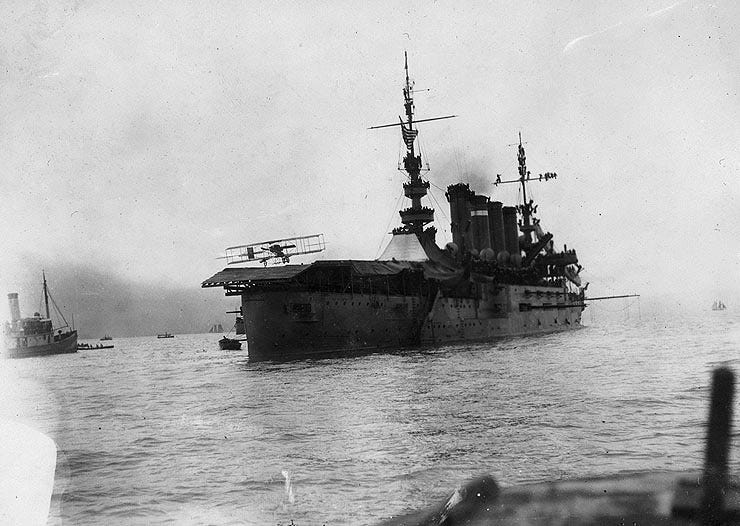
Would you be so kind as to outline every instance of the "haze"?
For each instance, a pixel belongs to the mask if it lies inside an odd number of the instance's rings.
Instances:
[[[396,169],[400,144],[398,129],[367,131],[368,126],[394,122],[402,111],[403,51],[408,50],[410,71],[418,89],[417,118],[456,114],[459,118],[419,125],[423,157],[429,164],[440,245],[449,239],[449,213],[442,189],[452,182],[471,181],[473,189],[512,204],[517,196],[516,188],[492,188],[496,175],[515,176],[517,133],[522,131],[531,173],[558,172],[557,180],[531,186],[544,227],[555,235],[555,243],[577,249],[591,295],[639,293],[648,301],[703,310],[720,297],[731,307],[740,305],[740,128],[739,9],[734,2],[625,1],[604,3],[460,2],[378,2],[371,5],[337,1],[323,4],[250,2],[96,2],[6,3],[0,8],[2,205],[1,291],[20,291],[24,315],[34,310],[41,267],[72,307],[83,333],[114,326],[129,335],[168,330],[202,332],[212,323],[229,321],[223,312],[237,303],[214,290],[200,290],[200,282],[222,268],[225,246],[323,232],[329,245],[322,258],[376,258],[398,221],[403,174]],[[116,306],[123,295],[133,314],[128,318]]]

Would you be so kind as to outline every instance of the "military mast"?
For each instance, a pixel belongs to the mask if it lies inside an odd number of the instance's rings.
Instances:
[[[519,226],[520,230],[525,236],[525,245],[529,245],[533,242],[531,234],[537,227],[538,220],[533,220],[533,215],[538,210],[533,200],[527,200],[527,189],[526,182],[533,180],[542,181],[556,178],[558,174],[549,172],[540,175],[536,178],[532,178],[531,174],[526,165],[526,154],[522,143],[521,132],[519,132],[518,155],[517,153],[519,178],[513,180],[501,181],[499,176],[494,184],[496,187],[500,184],[513,183],[521,183],[522,191],[523,204],[517,207],[522,216],[522,220]]]
[[[522,225],[520,225],[520,229],[525,237],[525,244],[531,243],[531,233],[534,228],[531,224],[531,217],[534,212],[533,203],[527,201],[526,184],[529,174],[526,165],[526,155],[522,144],[521,133],[519,131],[518,160],[519,165],[518,168],[523,196],[523,205],[521,206],[522,220]]]
[[[413,100],[413,84],[409,79],[407,55],[405,51],[405,85],[403,90],[404,96],[404,104],[406,116],[406,124],[401,123],[402,136],[407,150],[403,161],[403,165],[409,177],[409,181],[403,185],[405,196],[411,200],[411,206],[399,212],[404,226],[400,229],[417,235],[422,233],[425,225],[433,221],[434,217],[434,209],[422,206],[421,199],[426,195],[430,185],[429,181],[424,181],[420,174],[422,165],[421,156],[415,154],[414,144],[418,131],[413,128],[414,105]]]
[[[405,85],[403,89],[406,120],[399,116],[400,123],[369,127],[375,129],[396,126],[400,126],[402,135],[406,148],[406,153],[403,160],[403,169],[408,173],[409,181],[403,184],[405,196],[411,200],[411,206],[399,212],[403,226],[395,229],[393,234],[412,233],[419,235],[424,232],[424,226],[434,220],[434,210],[421,204],[421,200],[427,193],[430,183],[421,179],[422,157],[416,154],[414,146],[415,140],[418,134],[418,130],[414,128],[414,123],[445,119],[455,117],[454,115],[424,119],[414,121],[413,82],[409,79],[407,53],[404,52]],[[432,226],[428,231],[437,232]]]

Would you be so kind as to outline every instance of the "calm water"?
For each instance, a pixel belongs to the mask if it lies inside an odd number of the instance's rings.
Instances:
[[[203,524],[308,525],[371,524],[400,511],[422,508],[445,497],[459,483],[488,472],[504,485],[644,469],[700,469],[712,366],[727,363],[740,373],[740,324],[730,311],[659,323],[653,320],[623,324],[594,325],[576,332],[478,345],[457,345],[409,352],[281,363],[248,363],[246,351],[220,351],[216,343],[220,335],[178,335],[173,339],[139,338],[115,339],[115,350],[82,351],[75,355],[0,361],[1,416],[32,425],[54,439],[60,450],[50,524]],[[734,471],[739,467],[736,433],[731,458]]]

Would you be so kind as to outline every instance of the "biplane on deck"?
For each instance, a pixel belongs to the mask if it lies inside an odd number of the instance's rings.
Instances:
[[[289,263],[291,257],[299,255],[321,252],[325,249],[325,242],[323,234],[316,234],[304,236],[279,239],[260,242],[226,248],[226,253],[224,257],[229,265],[242,263],[257,262],[267,266],[270,261],[275,260],[275,263]]]

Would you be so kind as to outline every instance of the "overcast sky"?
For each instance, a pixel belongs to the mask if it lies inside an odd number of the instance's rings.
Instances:
[[[421,91],[416,95],[417,118],[457,113],[458,118],[420,125],[424,160],[428,162],[441,245],[449,238],[449,214],[442,189],[452,182],[470,179],[475,190],[513,205],[517,189],[491,187],[496,174],[516,175],[516,133],[523,132],[531,172],[557,171],[559,179],[531,186],[544,227],[555,235],[555,243],[577,250],[594,294],[635,292],[693,302],[740,296],[740,27],[740,9],[734,1],[636,1],[602,2],[375,2],[367,7],[356,1],[306,2],[6,2],[0,9],[0,179],[2,183],[0,284],[5,292],[39,271],[27,262],[94,266],[123,279],[194,288],[224,265],[217,258],[228,245],[323,232],[329,248],[323,257],[374,259],[396,225],[403,174],[396,170],[401,142],[397,129],[367,131],[368,126],[394,122],[402,111],[403,51],[408,50],[410,73]]]

